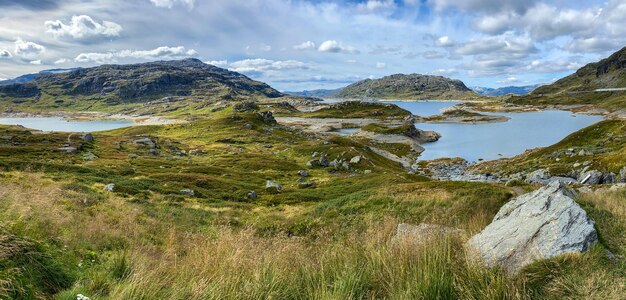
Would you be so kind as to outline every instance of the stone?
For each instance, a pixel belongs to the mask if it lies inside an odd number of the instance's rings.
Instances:
[[[145,146],[151,148],[156,148],[156,144],[152,139],[148,138],[144,138],[136,140],[135,139],[134,143],[140,146]]]
[[[435,224],[422,223],[417,226],[403,223],[397,225],[396,233],[392,239],[393,243],[406,242],[415,245],[421,245],[431,241],[437,238],[448,238],[452,236],[457,236],[463,233],[463,231],[459,229]]]
[[[298,188],[302,188],[301,189],[314,187],[316,185],[313,182],[309,181],[303,181],[298,183]]]
[[[7,141],[10,141],[14,139],[14,137],[9,135],[4,135],[6,136],[0,136],[0,139]]]
[[[78,153],[78,148],[69,146],[64,146],[66,147],[62,147],[58,148],[58,150],[65,153],[66,154],[74,154]]]
[[[115,188],[115,184],[111,183],[112,184],[107,184],[103,189],[103,191],[109,192],[113,192]]]
[[[364,174],[371,174],[372,172],[372,170],[364,170]]]
[[[591,171],[582,172],[578,178],[580,183],[583,184],[593,185],[602,183],[603,173],[595,170],[589,170]]]
[[[616,175],[613,173],[604,173],[602,176],[602,184],[612,184],[617,183]]]
[[[85,160],[94,160],[98,158],[97,156],[90,152],[89,152],[82,154],[82,158]]]
[[[525,266],[537,260],[548,259],[565,253],[578,253],[588,251],[598,240],[597,233],[594,227],[594,223],[587,214],[573,199],[576,195],[574,191],[558,181],[556,181],[533,192],[522,195],[505,204],[486,228],[471,238],[467,243],[468,248],[473,251],[489,266],[502,265],[509,273],[515,273]]]
[[[342,165],[343,169],[348,170],[350,170],[351,166],[348,162],[342,162],[341,167]]]
[[[550,177],[550,172],[546,169],[539,169],[529,173],[526,177],[526,182],[530,183],[541,184],[545,184]]]
[[[247,193],[247,198],[250,199],[256,199],[257,197],[257,193],[255,191],[251,191]]]
[[[626,188],[626,183],[616,183],[618,184],[614,184],[608,189],[611,191],[615,191],[619,190],[624,189]]]
[[[350,160],[350,164],[358,164],[361,160],[361,156],[359,155],[357,156],[356,156],[351,159]]]
[[[77,294],[76,296],[76,300],[90,300],[90,298],[86,296],[85,296],[82,294]]]
[[[91,133],[87,133],[82,136],[82,140],[87,143],[90,143],[94,141],[94,138],[92,134]]]
[[[150,154],[155,156],[159,155],[159,151],[155,149],[151,149],[147,152]]]
[[[619,175],[620,173],[620,182],[625,183],[626,183],[626,167],[624,167],[620,170]]]
[[[301,177],[307,177],[309,176],[309,172],[305,170],[299,170],[298,172],[297,170],[297,175]]]
[[[183,189],[179,191],[179,193],[184,195],[191,196],[195,196],[195,191],[191,189]]]
[[[279,184],[270,180],[267,180],[266,182],[265,189],[267,192],[272,193],[280,193],[282,189],[282,186]]]
[[[561,183],[570,185],[578,183],[578,182],[576,179],[568,177],[557,176],[553,176],[548,179],[548,183],[550,183],[556,181],[561,182]]]
[[[326,167],[330,166],[330,162],[327,156],[328,155],[322,154],[319,159],[319,166],[324,167]]]
[[[276,125],[277,123],[277,122],[273,116],[273,113],[270,111],[267,111],[263,112],[259,112],[258,114],[261,119],[263,123],[271,125]]]

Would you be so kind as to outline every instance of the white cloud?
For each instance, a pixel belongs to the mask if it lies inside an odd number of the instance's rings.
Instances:
[[[369,0],[366,2],[357,4],[357,12],[361,13],[365,13],[367,14],[380,12],[391,11],[395,9],[396,7],[394,0]]]
[[[381,62],[377,62],[376,64],[376,68],[381,69],[387,68],[386,67],[386,63]]]
[[[439,47],[451,47],[455,45],[455,42],[448,36],[442,36],[435,40],[435,45]]]
[[[74,15],[67,24],[60,20],[53,21],[49,20],[44,23],[46,30],[46,32],[51,34],[55,37],[61,37],[68,36],[76,39],[80,39],[98,36],[113,37],[118,36],[123,29],[120,25],[113,22],[105,21],[99,23],[93,20],[90,16],[84,15]]]
[[[3,58],[11,58],[12,56],[11,52],[7,51],[9,50],[4,49],[0,49],[0,59]]]
[[[325,41],[319,46],[318,51],[322,52],[335,53],[344,53],[355,54],[359,52],[359,51],[354,48],[350,46],[346,46],[341,43],[336,41],[337,40],[329,40]]]
[[[435,75],[448,77],[453,76],[458,74],[458,72],[456,69],[452,68],[445,69],[444,68],[440,69],[434,70],[428,73],[431,75]]]
[[[31,59],[35,58],[46,51],[46,49],[44,46],[31,42],[25,41],[19,38],[14,42],[15,46],[14,53],[20,56],[25,59]]]
[[[455,53],[461,55],[482,55],[491,54],[493,59],[493,54],[511,59],[527,57],[530,54],[538,51],[531,39],[526,37],[510,37],[502,36],[500,37],[493,37],[469,41],[460,45],[455,49]]]
[[[520,80],[517,77],[513,76],[509,76],[509,77],[499,80],[496,81],[496,83],[505,84],[510,84],[518,82]]]
[[[478,11],[489,12],[509,10],[513,10],[519,12],[523,12],[531,7],[533,7],[537,0],[428,0],[429,3],[434,6],[436,10],[443,10],[449,8],[454,8],[476,12]]]
[[[35,65],[41,65],[42,63],[42,61],[40,60],[32,60],[34,61],[30,61],[29,63]]]
[[[308,65],[302,62],[293,60],[277,61],[265,59],[258,58],[256,59],[247,59],[234,62],[229,64],[231,70],[238,72],[245,73],[260,73],[270,71],[286,70],[303,69],[309,69]]]
[[[527,65],[525,69],[528,71],[542,73],[553,73],[558,72],[573,71],[579,69],[584,65],[582,63],[578,62],[576,58],[570,58],[548,61],[534,60]]]
[[[219,67],[224,67],[228,65],[228,61],[226,60],[215,60],[211,61],[207,61],[204,63],[212,65]]]
[[[65,58],[62,58],[57,60],[53,63],[56,64],[62,64],[70,62],[70,60]]]
[[[266,51],[267,52],[272,50],[272,47],[270,45],[266,45],[264,44],[262,45],[258,48],[262,51]]]
[[[151,3],[158,7],[170,8],[170,9],[176,5],[179,4],[186,6],[191,9],[192,8],[193,8],[195,4],[195,0],[150,0]]]
[[[445,57],[445,55],[443,53],[435,51],[426,51],[422,53],[421,54],[423,58],[431,60],[432,59],[440,59]]]
[[[196,51],[192,49],[187,50],[184,46],[173,47],[163,46],[150,50],[122,50],[117,52],[95,53],[80,53],[74,60],[77,62],[86,63],[90,62],[101,63],[107,63],[116,62],[118,59],[129,58],[150,60],[159,59],[175,59],[187,57],[191,57],[197,55]]]
[[[306,41],[298,45],[293,46],[294,49],[297,50],[307,50],[314,49],[316,48],[316,44],[314,42],[310,41]]]

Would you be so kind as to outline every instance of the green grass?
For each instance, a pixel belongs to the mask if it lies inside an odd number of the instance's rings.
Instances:
[[[378,118],[392,118],[401,119],[411,115],[409,111],[404,110],[393,104],[374,102],[346,101],[332,104],[329,106],[315,111],[296,114],[293,116],[298,116],[316,118]]]

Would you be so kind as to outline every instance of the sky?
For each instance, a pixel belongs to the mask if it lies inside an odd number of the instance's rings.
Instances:
[[[375,78],[397,73],[415,73],[444,76],[462,80],[469,86],[494,87],[548,83],[572,73],[585,64],[599,60],[626,46],[626,0],[555,0],[549,1],[525,0],[268,0],[0,0],[0,80],[53,68],[87,67],[113,63],[122,64],[193,57],[214,65],[243,73],[283,91],[337,88],[362,79]]]

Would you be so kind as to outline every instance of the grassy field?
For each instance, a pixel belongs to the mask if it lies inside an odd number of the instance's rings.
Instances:
[[[255,112],[238,113],[228,108],[186,124],[132,127],[94,134],[94,142],[84,143],[79,135],[34,133],[15,126],[0,126],[0,271],[0,299],[75,299],[78,293],[94,299],[620,299],[625,289],[626,219],[625,191],[601,191],[580,196],[579,201],[595,220],[602,242],[587,254],[565,256],[533,264],[514,277],[498,269],[487,269],[471,259],[462,246],[468,237],[486,227],[501,206],[514,196],[516,190],[499,184],[431,181],[424,177],[408,174],[402,167],[367,150],[367,141],[315,135],[269,123]],[[392,242],[397,223],[417,224],[423,222],[458,227],[465,232],[457,239],[439,239],[422,246]],[[364,157],[349,170],[306,166],[315,152],[327,155],[330,160]],[[56,149],[66,143],[84,146],[78,154],[65,154]],[[281,194],[264,190],[266,179],[283,184]],[[133,142],[148,137],[159,146],[153,149]],[[298,170],[308,170],[307,187],[300,186]],[[104,185],[115,183],[114,192],[103,191]],[[194,197],[180,193],[182,189],[193,189]],[[608,259],[605,250],[610,250],[616,258]],[[246,196],[251,191],[258,193],[256,199]]]

